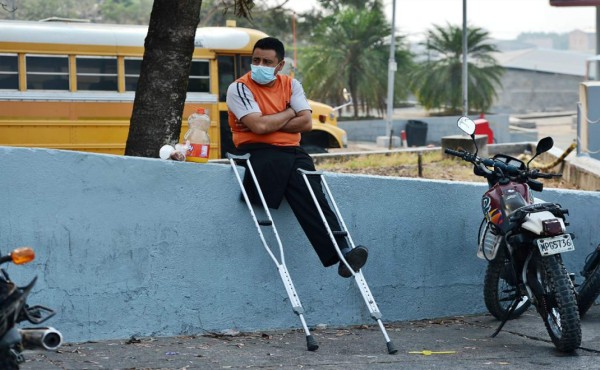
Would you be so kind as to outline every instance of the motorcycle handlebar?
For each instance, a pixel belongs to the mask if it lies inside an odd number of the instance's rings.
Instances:
[[[452,149],[446,148],[445,151],[446,154],[448,154],[462,158],[464,158],[465,151],[457,151]]]
[[[549,179],[562,176],[561,174],[543,173],[539,172],[539,170],[522,170],[517,167],[505,163],[501,161],[488,158],[481,158],[465,150],[454,150],[446,147],[443,151],[447,154],[458,157],[476,166],[480,171],[483,177],[489,178],[496,173],[502,176],[509,176],[518,178],[522,181],[526,181],[530,179],[542,178]],[[491,170],[487,167],[492,167],[495,169]]]
[[[531,177],[536,178],[540,178],[551,179],[555,177],[561,177],[562,175],[563,174],[547,173],[536,172],[534,175],[533,172]]]

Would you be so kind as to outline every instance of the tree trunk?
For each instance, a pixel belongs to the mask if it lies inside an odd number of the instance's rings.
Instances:
[[[182,117],[188,83],[196,30],[199,23],[199,17],[202,0],[154,0],[148,31],[145,41],[145,50],[138,82],[125,152],[127,156],[157,157],[160,148],[164,145],[178,142],[181,129]]]

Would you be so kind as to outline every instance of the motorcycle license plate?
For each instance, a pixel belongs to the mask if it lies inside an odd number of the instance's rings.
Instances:
[[[575,248],[570,234],[565,234],[554,237],[538,239],[536,241],[541,254],[543,256],[551,255],[566,252],[573,251]]]

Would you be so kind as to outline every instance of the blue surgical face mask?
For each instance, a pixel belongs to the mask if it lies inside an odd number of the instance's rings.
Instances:
[[[271,67],[251,64],[251,78],[259,84],[264,85],[268,84],[276,79],[275,71],[276,67]]]

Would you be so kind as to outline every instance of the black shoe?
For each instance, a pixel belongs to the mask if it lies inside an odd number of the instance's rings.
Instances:
[[[345,257],[346,260],[352,269],[357,272],[364,266],[367,260],[368,256],[368,251],[366,247],[359,245],[346,254]],[[352,276],[352,273],[341,260],[338,267],[338,274],[344,278],[348,278]]]

